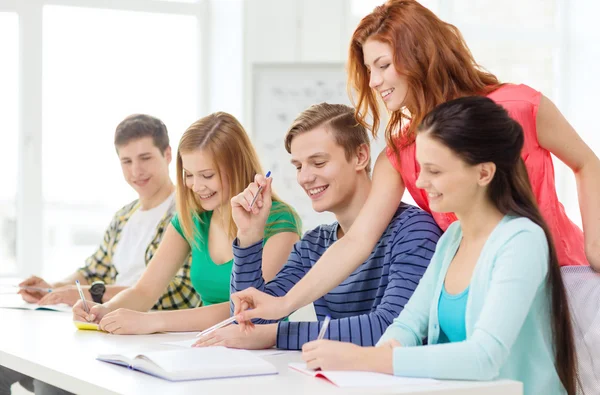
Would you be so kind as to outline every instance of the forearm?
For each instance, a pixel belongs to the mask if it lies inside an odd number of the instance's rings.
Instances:
[[[171,311],[163,311],[150,313],[155,317],[157,325],[156,332],[175,332],[202,331],[229,317],[229,303],[226,302],[218,304],[190,309],[177,310]]]
[[[596,271],[600,271],[600,204],[597,197],[600,196],[600,179],[597,174],[600,174],[600,161],[595,160],[583,166],[580,170],[575,173],[578,190],[578,196],[583,226],[585,243],[585,249],[588,260],[590,264]]]
[[[106,289],[106,290],[103,297],[103,303],[105,303],[109,301],[115,297],[118,294],[123,291],[127,290],[129,287],[124,286],[108,285],[107,284]]]
[[[146,292],[142,289],[134,286],[132,287],[126,288],[112,297],[109,301],[103,304],[111,311],[113,311],[119,308],[123,308],[138,311],[145,312],[151,309],[154,305],[158,297],[155,297],[154,293]]]
[[[388,374],[394,374],[393,363],[393,353],[394,349],[388,346],[384,346],[380,347],[366,347],[360,349],[361,355],[356,358],[358,365],[359,365],[356,370],[363,371],[367,371]]]

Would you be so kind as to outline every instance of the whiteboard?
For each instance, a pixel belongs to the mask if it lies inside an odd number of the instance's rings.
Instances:
[[[252,123],[251,136],[265,170],[272,172],[274,190],[285,201],[294,207],[302,219],[304,232],[321,224],[335,222],[335,217],[330,213],[316,213],[312,208],[310,199],[296,182],[296,169],[290,162],[291,156],[284,148],[284,136],[296,117],[311,105],[323,102],[334,104],[350,104],[346,88],[346,74],[342,63],[313,64],[293,63],[291,64],[254,64],[252,68]]]

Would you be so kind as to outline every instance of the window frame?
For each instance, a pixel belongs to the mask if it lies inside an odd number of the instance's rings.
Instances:
[[[17,246],[17,272],[9,275],[22,277],[42,273],[44,258],[43,210],[44,204],[42,189],[42,99],[43,9],[46,5],[144,12],[193,16],[197,18],[199,79],[196,88],[198,100],[196,115],[207,113],[209,97],[209,57],[204,50],[210,49],[209,0],[199,0],[195,3],[153,0],[0,0],[0,12],[15,12],[19,20],[19,39],[18,124],[18,161],[17,168],[18,178],[16,198]]]

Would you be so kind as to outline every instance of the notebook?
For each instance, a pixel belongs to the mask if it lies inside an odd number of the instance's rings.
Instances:
[[[72,307],[67,304],[63,304],[47,305],[41,306],[37,304],[28,303],[22,300],[20,296],[13,297],[13,295],[8,296],[4,296],[0,297],[0,308],[5,308],[27,310],[44,310],[49,311],[72,312]]]
[[[113,354],[97,355],[98,360],[123,366],[167,380],[174,381],[235,377],[278,374],[275,366],[246,350],[236,350],[223,347],[209,347],[207,348],[195,348],[161,351],[152,351],[139,354]]]
[[[75,321],[73,321],[74,325],[80,330],[84,330],[101,331],[99,327],[99,324],[91,322]]]
[[[324,378],[340,388],[365,387],[382,387],[415,386],[422,386],[440,384],[439,380],[424,378],[415,378],[401,377],[380,373],[357,371],[325,371],[308,369],[304,363],[289,363],[289,367],[292,369],[314,377]]]

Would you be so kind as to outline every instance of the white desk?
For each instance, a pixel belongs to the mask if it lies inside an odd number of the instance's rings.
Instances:
[[[78,331],[72,323],[70,314],[55,312],[0,309],[0,364],[71,392],[85,394],[207,394],[279,394],[292,395],[296,394],[385,393],[431,395],[522,395],[522,384],[514,381],[480,382],[466,382],[452,381],[426,387],[411,388],[341,389],[321,379],[317,379],[289,369],[287,363],[301,361],[300,352],[294,352],[263,357],[277,366],[279,374],[272,376],[262,376],[232,379],[203,380],[173,383],[138,372],[95,360],[95,356],[100,353],[173,349],[160,342],[190,339],[190,334],[164,334],[148,336],[121,336],[89,331]]]

